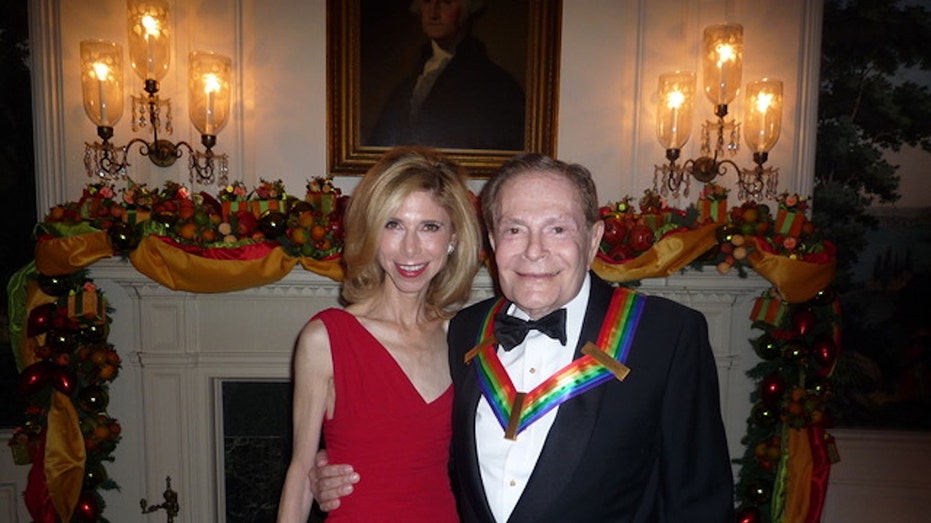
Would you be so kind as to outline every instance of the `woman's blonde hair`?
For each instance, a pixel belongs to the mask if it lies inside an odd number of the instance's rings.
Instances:
[[[473,278],[479,266],[479,252],[482,244],[476,204],[465,182],[465,173],[458,164],[431,148],[416,146],[404,146],[391,149],[368,171],[351,195],[345,218],[346,238],[343,254],[347,269],[347,276],[343,283],[342,297],[351,304],[370,298],[379,293],[386,274],[377,260],[378,245],[386,223],[410,194],[420,191],[428,191],[450,216],[455,240],[446,265],[431,281],[427,289],[425,309],[431,317],[448,318],[469,298]]]

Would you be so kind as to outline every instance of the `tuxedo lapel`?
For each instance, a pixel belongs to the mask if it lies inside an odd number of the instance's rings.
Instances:
[[[545,520],[548,504],[559,499],[560,494],[573,479],[573,474],[586,450],[597,419],[605,387],[599,386],[576,397],[560,406],[555,420],[527,486],[512,514],[510,521],[534,521]],[[597,341],[601,326],[612,296],[613,288],[592,275],[591,291],[579,341],[574,358],[581,357],[580,349],[587,342]]]
[[[477,455],[475,436],[475,422],[478,403],[482,395],[475,373],[470,367],[455,392],[455,404],[453,425],[454,441],[458,446],[454,453],[457,458],[455,466],[460,469],[458,475],[465,484],[461,485],[462,494],[468,497],[467,502],[480,521],[494,521],[485,495]]]

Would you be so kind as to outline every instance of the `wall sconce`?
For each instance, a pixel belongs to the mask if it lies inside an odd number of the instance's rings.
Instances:
[[[151,128],[152,140],[136,137],[120,148],[112,145],[113,127],[121,118],[123,110],[122,73],[122,50],[118,44],[97,40],[81,42],[82,74],[82,89],[85,111],[96,126],[101,142],[85,143],[85,167],[88,175],[111,179],[126,176],[127,152],[134,144],[139,144],[139,152],[159,167],[169,167],[188,150],[190,183],[227,185],[228,159],[226,154],[218,155],[213,152],[218,132],[225,126],[229,118],[231,65],[230,58],[212,53],[195,51],[189,54],[189,111],[192,122],[200,133],[205,152],[200,152],[185,141],[174,143],[158,136],[173,134],[170,98],[159,99],[159,82],[167,73],[170,62],[170,13],[167,0],[128,0],[128,33],[130,66],[144,82],[144,93],[132,96],[132,132]]]
[[[659,81],[657,113],[657,138],[666,151],[667,164],[654,166],[654,188],[662,194],[677,197],[681,193],[688,197],[690,176],[705,184],[726,173],[728,166],[733,167],[738,176],[738,197],[742,200],[766,198],[775,198],[778,181],[778,169],[762,166],[767,160],[768,152],[777,142],[781,125],[782,82],[766,79],[748,84],[745,117],[747,145],[753,150],[756,166],[752,169],[741,169],[732,160],[725,158],[734,156],[739,148],[741,124],[733,120],[726,120],[729,105],[735,98],[741,82],[743,54],[743,30],[740,24],[722,24],[706,28],[703,37],[703,90],[714,107],[715,120],[705,121],[702,126],[700,156],[677,164],[682,148],[689,139],[696,86],[694,74],[686,72],[667,73],[660,76]]]

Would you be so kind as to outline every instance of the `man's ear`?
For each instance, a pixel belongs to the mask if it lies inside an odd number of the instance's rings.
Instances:
[[[603,220],[599,219],[590,227],[591,240],[589,256],[589,264],[593,261],[598,252],[605,225]]]

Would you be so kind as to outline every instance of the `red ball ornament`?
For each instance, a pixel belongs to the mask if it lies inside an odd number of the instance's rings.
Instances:
[[[761,513],[757,508],[752,506],[747,506],[749,507],[744,507],[739,510],[736,515],[736,519],[737,523],[759,523],[761,520]]]
[[[640,224],[635,224],[630,230],[628,234],[628,244],[636,251],[646,251],[654,244],[655,238],[653,231],[648,226]]]
[[[17,385],[17,391],[20,396],[26,397],[39,392],[49,380],[53,366],[48,360],[42,360],[24,368],[19,377]]]
[[[27,336],[32,337],[37,336],[48,331],[51,327],[53,317],[57,307],[54,303],[47,303],[36,307],[31,310],[27,322]]]
[[[761,382],[761,398],[764,404],[771,407],[778,404],[785,390],[785,384],[781,377],[778,374],[774,373],[763,378]]]
[[[815,316],[811,310],[807,309],[799,309],[792,314],[792,325],[794,329],[798,334],[803,336],[811,331],[816,322]]]
[[[620,219],[615,216],[612,216],[605,219],[605,226],[602,241],[610,245],[616,245],[623,242],[627,234],[628,230],[626,224]]]
[[[49,379],[55,389],[66,395],[71,395],[74,391],[77,385],[77,378],[76,374],[65,367],[56,366],[49,372]]]
[[[99,502],[95,493],[90,491],[83,491],[79,496],[77,504],[74,510],[74,516],[78,521],[85,522],[96,522],[100,517],[101,512]]]
[[[815,340],[812,349],[812,354],[819,365],[818,374],[824,377],[828,376],[833,369],[837,359],[838,353],[838,347],[831,337],[823,336]]]

